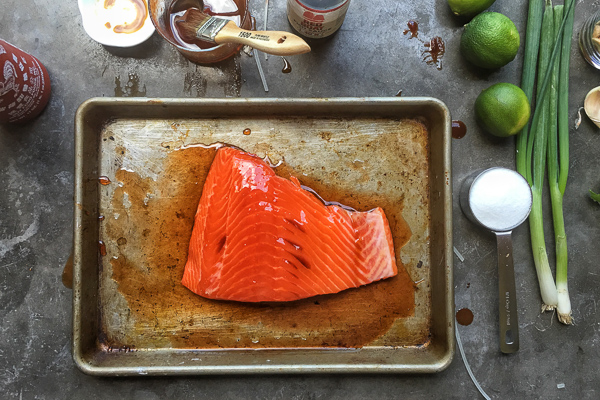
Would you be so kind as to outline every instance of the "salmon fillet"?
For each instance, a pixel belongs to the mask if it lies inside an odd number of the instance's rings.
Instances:
[[[247,302],[269,302],[292,301],[322,294],[335,293],[397,275],[397,271],[392,236],[386,216],[380,207],[367,212],[349,211],[337,205],[326,205],[313,194],[302,188],[295,176],[288,179],[277,176],[269,165],[256,156],[231,147],[223,147],[218,150],[207,177],[195,217],[182,283],[193,292],[206,298]]]

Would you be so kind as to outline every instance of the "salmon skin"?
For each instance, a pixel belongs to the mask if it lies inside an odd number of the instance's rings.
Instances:
[[[396,275],[397,271],[392,236],[386,216],[380,207],[367,212],[349,211],[337,205],[327,205],[313,194],[302,188],[295,176],[288,179],[277,176],[269,165],[256,156],[231,147],[221,147],[218,151],[208,173],[196,214],[182,283],[193,292],[206,298],[244,302],[276,302],[291,301],[353,288]]]

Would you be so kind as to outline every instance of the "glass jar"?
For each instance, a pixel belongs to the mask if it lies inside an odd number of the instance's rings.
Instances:
[[[311,39],[320,39],[328,37],[337,31],[341,26],[343,22],[351,0],[287,0],[287,13],[288,19],[291,25],[301,36]]]
[[[593,66],[598,69],[600,69],[600,11],[598,11],[585,21],[579,33],[579,43],[580,49],[585,59]]]
[[[176,0],[149,0],[148,4],[151,19],[158,33],[188,59],[193,62],[200,64],[209,64],[218,62],[226,59],[238,53],[244,45],[233,43],[216,44],[203,48],[183,42],[173,33],[171,11]],[[219,5],[225,4],[229,7],[237,7],[235,23],[241,28],[249,30],[254,30],[253,19],[250,14],[248,7],[248,0],[218,0],[208,1],[203,1],[205,7],[213,5],[216,10]],[[234,19],[228,16],[235,13],[227,12],[222,18]]]

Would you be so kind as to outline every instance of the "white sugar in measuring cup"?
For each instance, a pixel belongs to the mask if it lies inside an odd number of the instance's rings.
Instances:
[[[470,175],[462,184],[460,194],[460,205],[465,215],[473,222],[491,231],[496,235],[498,259],[500,345],[501,353],[513,353],[519,349],[519,342],[518,319],[511,234],[513,230],[526,220],[531,209],[532,201],[532,193],[528,183],[518,172],[505,168],[495,167]]]

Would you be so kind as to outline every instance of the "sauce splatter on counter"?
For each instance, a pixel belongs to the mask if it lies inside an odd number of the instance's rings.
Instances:
[[[452,120],[451,124],[452,132],[452,137],[455,139],[459,139],[463,138],[466,134],[467,132],[467,128],[463,121],[457,120]]]
[[[407,21],[407,28],[403,32],[404,36],[410,34],[409,39],[415,38],[423,44],[424,48],[421,53],[422,59],[427,65],[435,65],[439,71],[442,69],[442,64],[441,60],[445,52],[445,43],[442,38],[438,36],[434,37],[428,41],[425,41],[418,36],[419,32],[419,26],[418,21],[412,20]]]
[[[464,326],[468,326],[469,325],[473,322],[474,316],[473,312],[469,309],[468,308],[464,308],[459,310],[458,310],[456,314],[456,319],[458,323]]]

